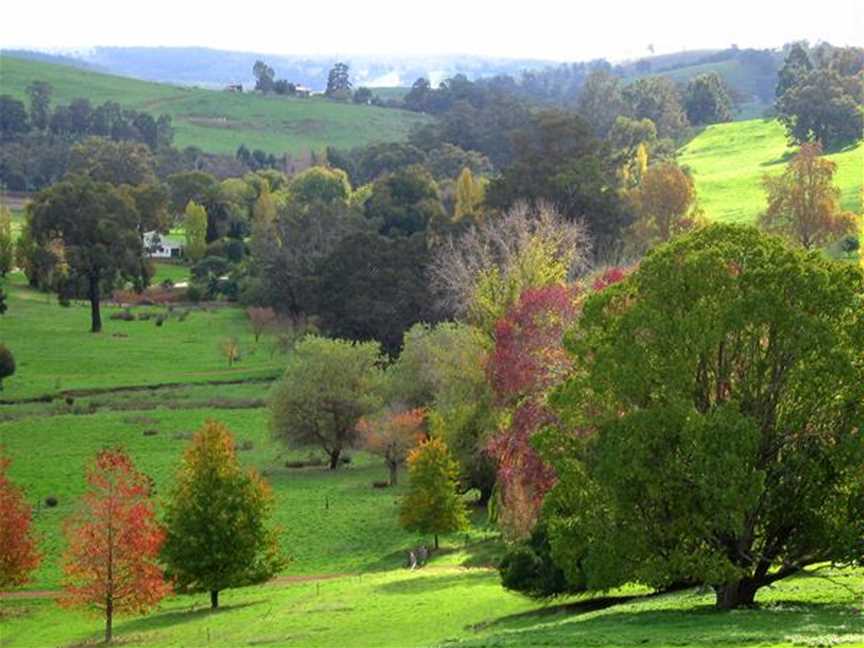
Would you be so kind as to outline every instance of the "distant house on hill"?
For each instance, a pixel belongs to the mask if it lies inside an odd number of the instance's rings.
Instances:
[[[225,87],[225,92],[238,93],[243,93],[243,84],[230,84]]]
[[[296,84],[294,92],[295,96],[302,97],[309,97],[312,93],[311,89],[302,85]]]
[[[152,258],[179,258],[183,256],[184,241],[178,237],[174,237],[163,235],[155,231],[150,231],[143,234],[143,243],[146,254]]]

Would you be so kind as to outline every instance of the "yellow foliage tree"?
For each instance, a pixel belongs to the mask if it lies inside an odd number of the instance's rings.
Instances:
[[[468,524],[466,505],[457,491],[459,469],[446,444],[439,438],[433,438],[424,442],[408,454],[409,491],[403,500],[400,511],[400,523],[406,530],[433,534],[435,550],[439,545],[438,534],[463,530]]]
[[[465,218],[470,218],[476,221],[482,219],[482,206],[485,196],[486,182],[485,178],[475,178],[469,167],[463,168],[456,181],[455,192],[454,220],[458,222]]]
[[[823,157],[821,144],[803,144],[782,175],[774,177],[765,175],[763,184],[768,194],[768,207],[759,218],[759,224],[766,232],[778,234],[806,249],[828,245],[845,235],[858,232],[855,215],[840,208],[840,189],[832,183],[837,167],[834,162]]]
[[[641,254],[654,245],[667,241],[673,237],[703,224],[704,220],[696,199],[695,187],[692,178],[673,162],[663,162],[649,167],[641,173],[641,180],[635,188],[627,192],[625,197],[632,207],[635,217],[628,233],[629,244],[635,253]]]

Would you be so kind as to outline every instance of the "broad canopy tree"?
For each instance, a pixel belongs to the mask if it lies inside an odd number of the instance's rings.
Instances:
[[[752,604],[758,589],[816,563],[859,560],[864,527],[864,367],[860,360],[864,331],[860,304],[864,293],[864,273],[858,268],[790,247],[750,227],[712,225],[654,249],[629,278],[588,298],[576,329],[566,342],[579,369],[556,394],[554,402],[564,424],[542,436],[541,453],[556,469],[560,480],[546,499],[545,510],[553,556],[572,583],[602,590],[633,581],[659,588],[684,581],[713,584],[721,609]]]
[[[328,454],[330,470],[338,469],[343,450],[354,446],[358,440],[357,424],[360,419],[377,411],[381,406],[382,363],[378,344],[373,342],[353,343],[345,340],[308,336],[298,343],[290,357],[283,378],[275,387],[271,397],[271,430],[275,436],[295,446],[317,445]]]
[[[103,289],[114,284],[117,279],[140,280],[143,270],[143,244],[139,230],[140,216],[133,199],[128,192],[114,187],[106,182],[98,182],[84,176],[74,176],[37,194],[30,208],[29,231],[39,246],[46,249],[56,242],[61,244],[63,259],[68,266],[71,279],[84,282],[91,307],[91,332],[98,333],[102,328],[100,307]]]

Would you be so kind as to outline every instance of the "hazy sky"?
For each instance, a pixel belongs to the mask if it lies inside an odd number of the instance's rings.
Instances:
[[[473,0],[292,0],[242,2],[182,0],[12,0],[4,3],[0,28],[0,47],[77,48],[99,45],[185,46],[189,45],[280,54],[407,54],[460,53],[493,56],[577,60],[601,57],[620,59],[646,55],[651,44],[657,53],[737,44],[741,47],[773,47],[795,39],[826,40],[836,44],[864,45],[864,0],[722,0],[718,3],[695,0],[610,0],[580,1],[522,0],[518,2]]]

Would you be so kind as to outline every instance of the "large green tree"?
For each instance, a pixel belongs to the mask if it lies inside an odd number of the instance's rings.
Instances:
[[[294,446],[317,445],[327,453],[332,471],[338,468],[343,450],[352,447],[358,439],[357,423],[361,418],[377,411],[381,405],[381,360],[378,344],[369,342],[360,343],[309,336],[298,343],[289,358],[288,365],[281,381],[276,385],[271,396],[271,429],[274,436]]]
[[[684,96],[684,106],[690,123],[696,125],[709,124],[732,121],[732,101],[725,83],[717,73],[712,72],[698,75],[688,83]]]
[[[516,132],[514,136],[515,159],[489,185],[486,192],[487,205],[495,209],[504,210],[521,201],[536,205],[540,202],[552,203],[567,219],[584,221],[595,240],[611,241],[615,239],[626,219],[617,198],[615,169],[606,146],[596,139],[590,127],[579,116],[557,111],[544,111],[534,117],[530,125]]]
[[[225,589],[263,582],[273,576],[285,562],[278,550],[277,533],[269,520],[273,510],[273,502],[269,487],[256,472],[241,467],[236,455],[234,438],[224,424],[212,420],[206,422],[195,434],[185,453],[166,504],[165,521],[167,536],[162,552],[163,559],[178,591],[210,593],[211,608],[217,608],[219,592]]]
[[[397,353],[401,345],[404,331],[417,321],[434,321],[433,298],[425,273],[430,257],[426,238],[422,232],[405,237],[389,238],[376,233],[363,231],[343,237],[316,269],[313,286],[315,290],[314,311],[324,329],[332,335],[355,340],[378,340],[388,353]]]
[[[365,204],[365,216],[377,226],[380,233],[389,237],[408,236],[431,228],[444,226],[445,213],[440,198],[437,185],[429,172],[418,166],[410,166],[380,178],[374,182],[371,196]]]
[[[87,295],[91,305],[91,332],[100,332],[102,327],[100,306],[103,288],[112,286],[117,279],[140,280],[143,267],[143,245],[139,230],[140,216],[134,201],[128,192],[114,187],[106,182],[98,182],[84,176],[74,176],[37,194],[32,203],[29,221],[29,232],[40,249],[47,249],[57,242],[61,243],[62,257],[72,277],[85,283]]]
[[[588,298],[568,345],[577,369],[554,399],[564,424],[542,437],[541,454],[554,465],[560,479],[544,503],[553,555],[572,583],[602,590],[633,581],[660,588],[684,581],[714,585],[719,608],[753,604],[757,590],[816,563],[858,560],[864,531],[864,363],[864,322],[860,306],[864,293],[864,275],[857,267],[798,250],[751,227],[712,225],[655,248],[628,279]]]
[[[795,143],[821,142],[827,149],[858,141],[864,132],[864,112],[861,108],[864,93],[860,78],[845,78],[832,69],[819,68],[805,74],[778,99],[776,106],[779,120],[785,125],[790,140]]]

